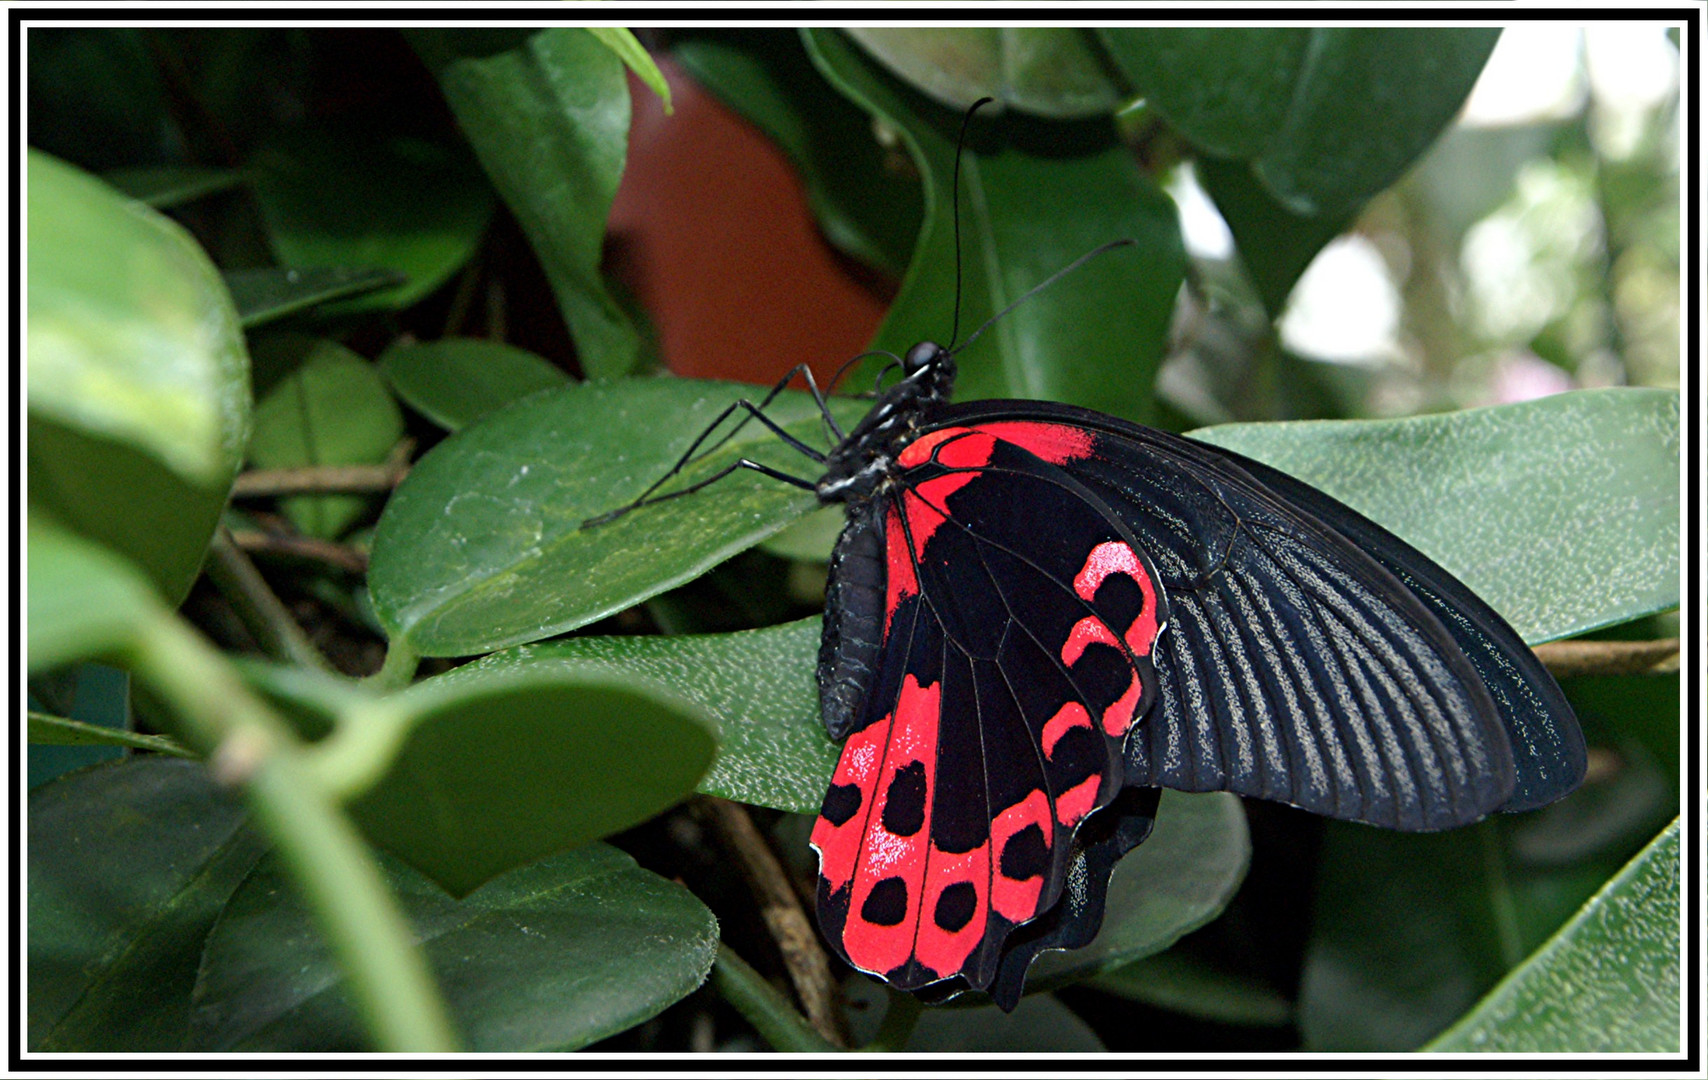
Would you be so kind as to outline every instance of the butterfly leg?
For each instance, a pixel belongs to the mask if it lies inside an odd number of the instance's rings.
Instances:
[[[695,493],[727,477],[741,469],[748,469],[808,491],[817,490],[814,481],[789,474],[758,462],[743,458],[712,475],[682,489],[651,497],[644,496],[631,504],[584,521],[580,528],[585,528],[606,523],[640,507],[652,505]]]
[[[695,455],[694,451],[709,434],[731,414],[729,410],[722,414],[706,430],[690,449],[688,456],[676,468],[684,466],[695,456],[703,456],[716,450],[742,429],[749,419],[761,412],[799,375],[803,377],[820,413],[833,443],[842,441],[846,436],[829,411],[825,397],[816,383],[809,366],[803,363],[791,369],[765,396],[756,406],[749,406],[751,415],[743,418],[720,439]],[[800,449],[799,445],[784,434],[784,439]],[[732,409],[745,403],[737,402]]]

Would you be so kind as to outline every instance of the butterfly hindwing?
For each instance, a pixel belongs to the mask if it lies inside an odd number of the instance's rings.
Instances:
[[[1059,459],[1066,448],[1035,439],[1015,443],[984,432],[938,432],[906,449],[901,487],[875,513],[851,514],[849,530],[868,529],[870,537],[843,535],[839,559],[881,546],[887,575],[880,605],[875,587],[843,598],[883,613],[876,667],[860,693],[826,698],[826,720],[852,730],[813,840],[821,855],[820,914],[827,935],[852,964],[910,990],[955,978],[983,989],[996,977],[1010,932],[1054,908],[1080,849],[1074,841],[1078,827],[1123,789],[1122,754],[1127,733],[1158,692],[1149,654],[1167,614],[1148,561],[1112,512],[1035,449]],[[860,666],[863,641],[849,642],[861,613],[826,624],[826,671],[847,673]],[[901,799],[923,810],[891,822]],[[853,696],[860,704],[842,715],[832,705]]]

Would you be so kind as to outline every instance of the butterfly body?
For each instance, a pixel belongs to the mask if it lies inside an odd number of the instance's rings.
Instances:
[[[1439,829],[1555,799],[1582,778],[1583,740],[1558,688],[1500,617],[1427,557],[1319,491],[1232,453],[1073,407],[1021,400],[947,404],[955,373],[951,352],[925,342],[908,353],[901,378],[830,455],[816,489],[821,501],[844,503],[848,519],[832,558],[818,676],[826,731],[846,743],[811,841],[820,855],[819,918],[827,937],[850,964],[931,1000],[978,988],[1012,1009],[1038,951],[1082,945],[1097,932],[1113,863],[1149,833],[1159,787],[1237,792],[1397,829]]]

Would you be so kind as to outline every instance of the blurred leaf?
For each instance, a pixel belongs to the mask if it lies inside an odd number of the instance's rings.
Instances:
[[[1425,1048],[1434,1051],[1478,1051],[1520,1053],[1676,1053],[1682,1050],[1679,1007],[1679,827],[1676,819],[1544,946],[1452,1028]]]
[[[1518,404],[1391,421],[1308,422],[1232,425],[1193,432],[1193,437],[1254,457],[1324,490],[1391,530],[1448,569],[1504,616],[1530,644],[1575,635],[1679,604],[1678,398],[1672,390],[1608,389],[1573,392]]]
[[[546,637],[585,625],[693,578],[779,529],[814,506],[813,496],[744,470],[719,483],[709,496],[676,499],[586,530],[581,522],[622,506],[661,477],[722,408],[754,387],[662,377],[603,384],[578,384],[534,395],[459,432],[422,457],[390,499],[375,532],[369,579],[375,610],[394,638],[401,637],[423,655],[468,655]],[[733,440],[680,477],[683,485],[706,477],[744,455],[816,479],[818,467],[751,422]],[[810,443],[823,444],[822,422],[808,394],[784,393],[766,412],[782,426]],[[866,402],[836,402],[835,409],[846,424],[865,412]]]
[[[625,674],[637,683],[662,687],[703,710],[717,734],[718,757],[697,786],[699,791],[750,804],[817,815],[839,754],[822,729],[813,674],[821,621],[815,617],[775,627],[725,634],[668,637],[654,636],[582,637],[496,652],[470,665],[470,671],[559,673],[564,677]]]
[[[1291,97],[1287,121],[1277,129],[1267,149],[1254,162],[1255,173],[1286,207],[1297,214],[1328,216],[1351,211],[1358,203],[1394,183],[1436,138],[1461,108],[1500,35],[1499,27],[1435,28],[1374,28],[1314,29],[1300,79]]]
[[[810,562],[828,563],[834,546],[847,519],[842,507],[833,505],[816,510],[764,541],[760,546],[764,550],[779,557]]]
[[[670,88],[662,72],[631,31],[620,27],[586,27],[587,31],[614,53],[627,67],[661,99],[665,116],[673,113]]]
[[[396,697],[413,714],[405,740],[385,777],[351,804],[350,813],[370,838],[459,896],[505,871],[628,828],[686,798],[711,761],[716,748],[713,734],[691,702],[615,672],[546,670],[494,671],[463,668],[422,681]]]
[[[42,671],[78,661],[110,655],[131,645],[142,626],[162,613],[162,605],[136,567],[106,549],[51,524],[33,511],[28,515],[27,598],[28,663],[30,672]]]
[[[833,89],[812,65],[797,34],[764,29],[721,29],[678,32],[671,55],[720,100],[763,131],[790,158],[804,184],[813,213],[827,239],[840,250],[899,278],[905,271],[919,233],[924,198],[917,176],[903,175],[887,163],[885,150],[874,137],[869,116]]]
[[[334,341],[317,342],[300,368],[275,385],[257,407],[249,458],[257,468],[270,469],[318,465],[378,464],[403,435],[403,417],[378,371],[371,364]],[[293,496],[280,501],[285,514],[306,534],[330,538],[339,535],[359,517],[367,503],[361,495]]]
[[[1033,120],[1011,113],[997,120],[976,120],[962,162],[962,266],[966,276],[958,325],[963,335],[1098,245],[1124,238],[1135,240],[1135,249],[1110,251],[1040,292],[993,325],[982,341],[958,354],[958,399],[1013,397],[1064,401],[1143,421],[1150,415],[1152,388],[1185,264],[1174,205],[1140,170],[1106,118],[1074,124]],[[899,130],[926,182],[927,220],[909,273],[872,347],[901,354],[919,340],[944,340],[957,326],[952,181],[960,116],[928,103],[875,68],[845,38],[830,30],[809,30],[805,39],[815,62],[833,84],[875,116]]]
[[[631,107],[621,61],[592,35],[578,28],[553,28],[534,33],[526,41],[490,55],[467,55],[480,41],[467,31],[419,30],[412,39],[429,62],[442,61],[437,74],[447,100],[491,180],[530,240],[576,343],[583,371],[591,378],[612,378],[633,371],[639,355],[639,337],[605,287],[599,270],[606,222],[625,161]]]
[[[945,107],[962,112],[980,97],[988,95],[1017,108],[1051,118],[1066,119],[1113,113],[1129,95],[1111,78],[1093,40],[1084,30],[1059,28],[915,27],[851,27],[843,32],[892,73]]]
[[[1013,1013],[1004,1013],[994,1005],[952,1009],[925,1009],[903,1049],[906,1053],[1104,1053],[1107,1049],[1090,1026],[1050,994],[1036,994],[1023,998]]]
[[[1311,52],[1314,31],[1295,27],[1209,28],[1150,28],[1102,28],[1095,31],[1117,68],[1144,97],[1146,106],[1157,111],[1181,134],[1208,153],[1235,158],[1253,158],[1278,137],[1292,104],[1295,86]]]
[[[1271,319],[1280,318],[1293,287],[1319,252],[1353,222],[1354,211],[1319,217],[1297,215],[1276,201],[1252,173],[1250,164],[1206,157],[1196,161],[1196,174],[1230,229],[1240,257]]]
[[[103,174],[102,179],[123,194],[157,209],[170,208],[230,189],[242,183],[247,177],[240,171],[192,165],[121,167]]]
[[[643,1022],[697,988],[710,969],[718,938],[716,919],[688,890],[640,868],[624,853],[597,843],[508,873],[460,900],[451,899],[430,882],[388,859],[382,861],[470,1048],[480,1052],[542,1052],[574,1050]],[[193,1045],[200,1050],[298,1052],[362,1050],[366,1044],[344,978],[276,860],[267,859],[243,883],[212,934],[195,995]]]
[[[569,383],[569,377],[560,369],[535,354],[503,343],[471,338],[444,338],[429,342],[393,345],[379,359],[378,364],[400,399],[445,429],[454,431],[507,404],[536,391]]]
[[[29,492],[33,504],[49,508],[64,525],[100,540],[138,562],[173,604],[187,594],[241,458],[250,412],[247,358],[235,311],[211,263],[186,233],[171,221],[62,163],[32,150],[29,156],[28,318]]]
[[[1164,951],[1101,975],[1091,981],[1091,986],[1135,1001],[1217,1023],[1251,1026],[1280,1026],[1293,1022],[1293,1007],[1286,997],[1248,972],[1224,968],[1177,948]]]
[[[30,145],[90,169],[99,170],[162,160],[173,144],[163,86],[142,29],[135,27],[91,27],[35,26],[24,36],[28,51],[27,111]]]
[[[30,790],[73,770],[121,757],[124,752],[115,740],[148,740],[158,738],[131,733],[130,677],[127,671],[98,662],[86,662],[28,679],[28,717],[27,784]],[[69,692],[61,696],[51,691],[62,687]],[[52,737],[45,734],[49,727],[56,733]]]
[[[262,851],[261,842],[244,828],[240,805],[215,787],[199,764],[155,757],[138,757],[73,773],[32,792],[29,800],[28,921],[28,1026],[30,1051],[139,1053],[183,1050],[189,1022],[190,1000],[206,936],[231,893]]]
[[[421,140],[362,133],[335,133],[319,129],[282,136],[258,151],[252,163],[254,189],[273,249],[282,265],[295,269],[385,268],[406,275],[405,284],[344,302],[341,311],[407,308],[436,289],[470,258],[481,239],[494,206],[490,190],[464,153]]]
[[[107,726],[33,712],[28,715],[28,737],[30,746],[101,747],[142,749],[177,757],[194,758],[193,754],[172,740],[163,736],[147,735]]]
[[[224,277],[244,327],[252,329],[316,306],[398,285],[405,281],[405,275],[393,270],[331,267],[308,269],[270,268],[229,272]],[[264,389],[257,379],[257,393]]]
[[[1047,989],[1115,970],[1170,947],[1181,937],[1214,919],[1225,908],[1243,881],[1250,858],[1250,842],[1239,798],[1222,792],[1192,794],[1164,791],[1152,836],[1118,863],[1111,878],[1103,927],[1092,942],[1080,950],[1044,953],[1033,963],[1027,983],[1029,989]]]

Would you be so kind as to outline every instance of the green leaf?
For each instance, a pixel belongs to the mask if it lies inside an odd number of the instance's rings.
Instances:
[[[259,150],[251,164],[255,193],[272,246],[281,264],[294,269],[373,267],[400,272],[408,278],[405,284],[344,302],[340,311],[406,308],[432,292],[468,260],[480,242],[493,209],[492,193],[465,153],[416,139],[317,130],[286,135]]]
[[[574,1050],[643,1022],[697,988],[709,971],[719,938],[715,918],[689,891],[638,867],[625,853],[597,844],[508,873],[458,901],[429,882],[391,860],[382,861],[471,1050],[486,1052],[542,1052]],[[366,1045],[341,972],[275,860],[270,858],[257,867],[232,899],[210,939],[195,997],[192,1044],[199,1050],[292,1052],[361,1050]]]
[[[1108,117],[1070,125],[1010,115],[975,122],[961,165],[961,240],[964,277],[959,326],[964,336],[1074,260],[1113,240],[1132,239],[1135,247],[1105,253],[1028,299],[957,356],[959,400],[1007,397],[1059,400],[1142,421],[1150,416],[1153,384],[1185,265],[1175,208],[1120,144]],[[842,92],[900,133],[921,172],[928,192],[926,222],[910,271],[872,347],[902,354],[918,340],[945,340],[955,328],[955,241],[951,189],[960,116],[924,101],[876,68],[836,31],[809,30],[805,38],[815,63]]]
[[[257,407],[250,457],[255,467],[268,469],[318,465],[376,464],[382,462],[403,434],[403,416],[375,366],[333,341],[317,341],[300,367],[273,387]],[[305,533],[335,538],[357,520],[367,503],[360,495],[294,496],[280,501],[285,514]]]
[[[240,171],[192,165],[169,165],[131,167],[116,169],[104,174],[102,179],[123,194],[157,209],[170,208],[230,189],[244,182],[245,174]]]
[[[1327,243],[1350,226],[1355,215],[1351,212],[1319,217],[1297,215],[1279,203],[1252,174],[1249,163],[1203,158],[1196,163],[1197,175],[1230,229],[1241,259],[1271,319],[1280,318],[1294,285]]]
[[[1023,999],[1012,1013],[1004,1013],[994,1005],[953,1009],[927,1009],[922,1013],[903,1050],[908,1053],[1104,1053],[1107,1049],[1090,1026],[1051,994],[1035,994]]]
[[[1679,826],[1676,820],[1599,891],[1567,925],[1452,1028],[1425,1048],[1436,1052],[1473,1051],[1520,1053],[1676,1053],[1682,1050],[1679,1005]]]
[[[606,223],[626,157],[630,103],[621,61],[592,35],[578,28],[552,28],[535,33],[520,44],[493,55],[463,55],[483,43],[465,31],[419,31],[415,39],[418,49],[431,58],[453,56],[438,68],[440,84],[448,102],[492,182],[530,240],[575,341],[583,371],[593,378],[611,378],[633,371],[641,354],[639,336],[605,287],[599,270]]]
[[[1195,794],[1167,791],[1163,794],[1152,836],[1118,863],[1111,878],[1103,927],[1092,942],[1080,950],[1044,953],[1032,966],[1027,988],[1043,990],[1119,969],[1139,959],[1167,949],[1187,933],[1213,920],[1226,906],[1242,883],[1250,858],[1250,842],[1239,798],[1220,792]]]
[[[396,394],[414,409],[452,432],[507,404],[536,391],[569,383],[569,377],[560,369],[535,354],[503,343],[470,338],[443,338],[432,342],[402,344],[391,347],[377,361]]]
[[[50,524],[34,511],[28,515],[27,601],[28,660],[30,672],[43,671],[81,660],[111,655],[130,646],[147,623],[164,613],[161,603],[136,568],[108,550]]]
[[[835,91],[812,65],[798,34],[765,29],[718,29],[681,32],[673,45],[672,56],[703,86],[765,133],[789,157],[806,188],[809,203],[825,237],[840,250],[899,278],[905,271],[919,233],[924,207],[920,180],[892,168],[887,161],[888,152],[873,135],[870,118],[860,108]]]
[[[64,525],[100,540],[136,561],[174,604],[188,591],[241,458],[250,412],[247,358],[235,311],[215,269],[187,233],[160,215],[42,153],[29,154],[28,314],[29,490],[32,504],[49,508]]]
[[[813,672],[820,636],[820,621],[816,616],[781,626],[734,633],[670,637],[648,636],[584,637],[512,649],[484,657],[469,668],[497,672],[552,672],[567,676],[625,673],[639,684],[659,686],[701,709],[717,733],[718,757],[698,785],[700,792],[797,813],[818,813],[839,754],[822,729]]]
[[[86,662],[45,672],[28,680],[29,746],[26,754],[28,787],[32,790],[66,773],[124,756],[124,750],[111,739],[153,739],[161,737],[139,735],[129,730],[132,722],[130,673],[101,662]],[[74,732],[86,733],[86,739],[78,739]],[[45,740],[42,736],[51,730],[54,735]]]
[[[1130,96],[1108,73],[1094,41],[1084,30],[1056,28],[983,28],[867,27],[843,31],[889,71],[940,104],[962,112],[981,96],[989,96],[1023,110],[1060,120],[1112,113]]]
[[[587,27],[587,31],[610,50],[644,83],[658,95],[662,102],[665,115],[673,114],[670,88],[667,81],[655,62],[630,30],[619,27]]]
[[[407,279],[403,274],[393,270],[331,267],[306,269],[272,268],[229,272],[225,278],[244,328],[252,329],[313,307],[399,285]]]
[[[464,668],[420,682],[395,698],[411,713],[406,739],[382,780],[350,805],[351,815],[374,842],[397,855],[459,896],[502,872],[633,826],[688,796],[711,761],[717,744],[694,704],[613,671],[522,670],[497,672]]]
[[[389,500],[375,533],[368,581],[376,612],[394,639],[402,638],[423,655],[468,655],[535,640],[582,626],[687,581],[778,530],[814,506],[813,496],[745,471],[719,482],[712,498],[678,498],[585,530],[582,522],[628,503],[664,474],[708,423],[731,401],[754,392],[754,387],[660,377],[605,384],[578,384],[532,396],[459,432],[422,458]],[[679,479],[686,485],[747,455],[795,474],[816,477],[816,467],[754,422]],[[788,392],[766,411],[785,428],[810,443],[823,445],[823,425],[809,395]],[[867,408],[864,402],[837,402],[837,415],[849,424]]]
[[[1396,181],[1448,125],[1467,97],[1500,35],[1500,28],[1338,28],[1314,30],[1301,77],[1291,98],[1287,119],[1254,164],[1256,173],[1281,203],[1300,215],[1324,216],[1344,212]]]
[[[262,851],[261,842],[244,828],[240,805],[215,788],[201,767],[188,762],[158,758],[133,758],[73,773],[30,793],[29,802],[28,919],[29,1050],[128,1053],[182,1050],[188,1030],[190,1001],[205,938],[226,901]]]
[[[1193,437],[1257,458],[1325,490],[1394,532],[1448,569],[1504,616],[1530,644],[1576,635],[1679,604],[1678,397],[1672,390],[1609,389],[1568,393],[1519,404],[1389,421],[1305,422],[1235,425],[1200,430]]]
[[[1248,972],[1220,967],[1180,949],[1169,949],[1092,979],[1091,986],[1135,1001],[1217,1023],[1251,1026],[1280,1026],[1292,1023],[1293,1007],[1286,997]]]
[[[192,758],[196,756],[171,739],[164,736],[149,735],[32,711],[28,715],[28,741],[31,746],[110,746],[146,750],[177,757]]]
[[[1102,28],[1095,31],[1112,60],[1131,85],[1143,94],[1146,106],[1162,115],[1181,134],[1207,152],[1233,158],[1252,158],[1275,140],[1289,112],[1295,86],[1310,50],[1314,31],[1297,28],[1152,28]]]

